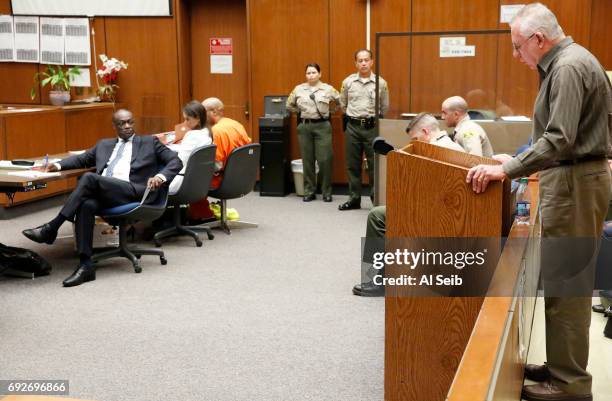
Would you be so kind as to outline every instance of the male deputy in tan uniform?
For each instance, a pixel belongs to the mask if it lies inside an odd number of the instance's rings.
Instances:
[[[375,83],[376,77],[372,70],[373,61],[371,50],[362,49],[355,52],[355,62],[358,72],[350,75],[343,81],[340,93],[340,101],[343,111],[348,119],[345,132],[345,151],[349,184],[349,200],[339,206],[339,210],[360,209],[361,193],[362,153],[366,155],[370,189],[374,184],[374,161],[372,143],[377,134],[375,124]],[[379,94],[380,108],[378,112],[382,115],[388,110],[389,100],[387,82],[379,76]]]
[[[368,214],[366,230],[366,240],[364,245],[364,249],[362,270],[363,274],[362,279],[362,283],[354,286],[352,291],[354,295],[368,297],[376,297],[384,295],[384,286],[375,284],[373,279],[376,274],[385,275],[382,269],[379,271],[373,268],[373,253],[377,251],[385,251],[377,248],[384,248],[383,244],[386,230],[386,205],[373,207]],[[431,114],[425,113],[419,113],[410,123],[406,129],[406,132],[411,139],[425,142],[446,148],[458,151],[465,152],[465,150],[451,140],[445,131],[440,130],[438,121]]]
[[[477,193],[484,191],[489,181],[524,176],[539,171],[541,226],[541,276],[545,297],[546,339],[547,365],[527,365],[525,371],[526,378],[544,383],[523,386],[523,398],[530,401],[551,400],[592,400],[591,387],[592,377],[587,371],[594,266],[610,194],[610,169],[606,160],[611,141],[607,115],[612,112],[612,88],[601,66],[593,55],[564,34],[553,13],[542,4],[536,3],[523,7],[510,24],[514,56],[533,70],[537,69],[541,83],[534,109],[532,145],[515,158],[506,158],[502,165],[491,166],[479,165],[469,170],[466,180]]]
[[[442,117],[449,128],[454,128],[454,132],[450,137],[463,148],[466,152],[477,156],[492,157],[493,151],[491,144],[486,133],[482,127],[475,122],[471,120],[467,112],[468,108],[467,102],[461,96],[454,96],[446,99],[442,104]]]

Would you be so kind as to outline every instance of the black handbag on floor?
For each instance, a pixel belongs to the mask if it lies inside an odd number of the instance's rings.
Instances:
[[[14,271],[31,274],[36,277],[41,276],[48,275],[52,269],[51,265],[46,260],[36,253],[27,249],[7,246],[0,243],[0,273],[3,273],[5,270],[10,269]]]

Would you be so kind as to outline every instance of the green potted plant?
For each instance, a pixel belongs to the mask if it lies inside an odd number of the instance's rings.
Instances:
[[[40,82],[41,88],[49,84],[53,90],[50,91],[49,98],[52,105],[61,106],[70,101],[70,95],[71,79],[81,74],[79,67],[74,66],[65,70],[60,66],[47,65],[46,71],[34,73],[34,81],[35,83],[30,92],[31,99],[34,99],[36,95],[36,85]]]

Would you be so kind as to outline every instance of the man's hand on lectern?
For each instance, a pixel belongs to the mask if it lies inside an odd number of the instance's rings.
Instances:
[[[481,193],[485,191],[490,181],[499,181],[505,178],[506,176],[501,165],[478,165],[469,169],[466,179],[466,183],[472,184],[472,189],[477,193]]]

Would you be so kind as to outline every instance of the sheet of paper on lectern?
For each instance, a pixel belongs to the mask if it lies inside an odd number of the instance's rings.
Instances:
[[[0,15],[0,61],[14,61],[14,39],[13,18],[12,16],[4,15]]]
[[[34,17],[14,16],[14,32],[15,54],[15,62],[39,63],[39,52],[40,47],[39,40],[39,17]]]
[[[60,18],[52,18],[40,17],[40,62],[46,64],[64,65],[64,19]]]
[[[88,18],[67,18],[64,20],[65,44],[65,63],[68,65],[91,65],[90,39],[89,32],[89,22]]]

